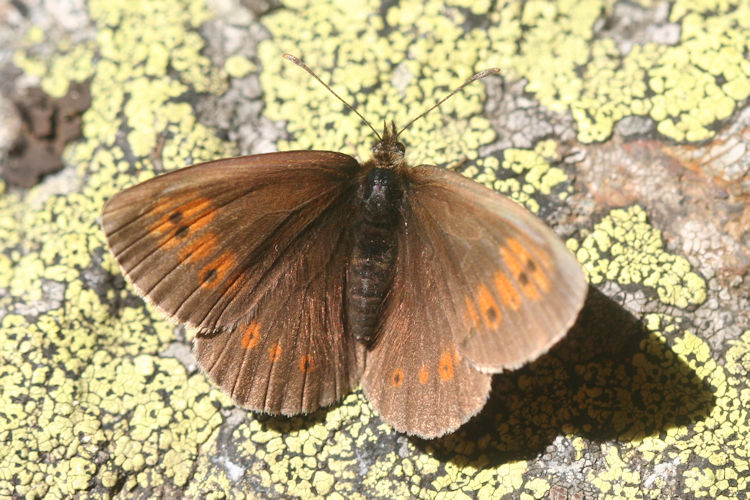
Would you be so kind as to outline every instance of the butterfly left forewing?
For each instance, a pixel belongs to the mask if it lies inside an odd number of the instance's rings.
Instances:
[[[450,290],[450,309],[456,312],[455,322],[462,321],[464,332],[458,342],[458,351],[480,370],[493,373],[516,368],[537,358],[563,337],[573,324],[583,305],[588,287],[582,270],[575,258],[555,233],[539,219],[511,200],[473,181],[451,171],[430,166],[420,166],[409,170],[411,204],[417,221],[433,229],[436,260],[428,265],[442,266]]]
[[[377,411],[399,431],[428,438],[436,437],[456,429],[482,408],[489,393],[491,373],[519,367],[543,354],[568,331],[582,306],[587,286],[579,265],[552,230],[512,201],[472,181],[450,171],[428,166],[419,166],[406,171],[404,223],[399,242],[396,278],[389,294],[373,348],[368,352],[362,387]]]

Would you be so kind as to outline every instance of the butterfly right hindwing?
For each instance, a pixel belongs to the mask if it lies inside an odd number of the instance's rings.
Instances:
[[[437,228],[423,225],[410,214],[405,221],[405,231],[400,233],[399,250],[394,281],[386,303],[376,342],[367,354],[366,366],[362,381],[363,390],[376,411],[398,431],[426,438],[434,438],[456,429],[482,408],[489,396],[491,377],[472,368],[457,349],[459,339],[465,334],[463,322],[451,306],[452,291],[448,278],[455,269],[442,266],[432,237]]]

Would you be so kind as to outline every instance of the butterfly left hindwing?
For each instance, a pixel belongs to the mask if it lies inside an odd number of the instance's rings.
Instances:
[[[472,368],[457,350],[458,341],[465,334],[463,323],[452,308],[450,275],[454,269],[443,267],[431,237],[435,231],[412,217],[407,217],[404,231],[399,234],[399,250],[394,281],[387,298],[375,343],[367,354],[366,365],[362,380],[363,391],[378,414],[398,431],[426,438],[438,437],[457,428],[483,407],[489,394],[491,377]]]

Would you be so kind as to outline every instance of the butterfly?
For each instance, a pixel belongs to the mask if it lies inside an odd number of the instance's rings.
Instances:
[[[376,413],[399,432],[431,439],[456,430],[486,405],[492,374],[521,367],[549,350],[572,326],[584,302],[587,286],[580,264],[551,229],[515,202],[449,169],[426,165],[407,166],[399,132],[393,123],[378,134],[370,159],[362,164],[347,154],[325,151],[289,151],[208,161],[158,176],[115,195],[103,208],[102,225],[111,251],[134,288],[170,319],[197,329],[193,351],[202,370],[240,406],[259,412],[287,415],[306,413],[336,402],[360,384]],[[284,55],[319,79],[309,68],[292,56]],[[485,75],[483,71],[454,91]]]

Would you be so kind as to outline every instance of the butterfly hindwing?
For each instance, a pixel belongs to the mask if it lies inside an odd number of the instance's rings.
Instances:
[[[198,334],[195,343],[196,357],[204,371],[241,405],[252,409],[289,415],[310,411],[338,400],[358,384],[362,369],[364,347],[344,334],[342,302],[346,263],[350,250],[349,234],[341,229],[343,205],[321,215],[314,230],[291,246],[282,264],[288,271],[277,276],[274,290],[260,299],[245,323],[241,324],[232,332]],[[332,241],[324,252],[318,247],[321,241]]]
[[[132,284],[168,316],[199,329],[196,339],[196,359],[213,380],[243,406],[272,413],[293,414],[310,411],[339,399],[356,385],[362,369],[362,347],[345,337],[342,321],[344,275],[352,241],[340,224],[350,212],[358,164],[353,158],[339,153],[305,151],[251,156],[208,162],[158,177],[116,195],[104,208],[102,224],[112,251]],[[279,376],[287,379],[286,385],[278,382]]]
[[[444,278],[449,271],[436,266],[436,249],[430,240],[430,228],[410,224],[416,221],[409,216],[406,221],[406,231],[400,235],[395,277],[375,343],[368,353],[362,387],[370,403],[381,417],[399,431],[425,438],[437,437],[457,428],[483,407],[489,394],[491,376],[473,369],[458,352],[457,345],[462,333],[452,319],[455,315],[450,313],[450,288]]]

